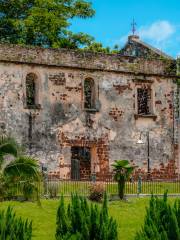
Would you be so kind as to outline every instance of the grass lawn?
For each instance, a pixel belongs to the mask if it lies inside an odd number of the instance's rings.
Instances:
[[[33,220],[33,233],[34,235],[33,240],[54,240],[54,237],[56,225],[56,212],[58,205],[58,200],[41,200],[42,205],[40,208],[36,203],[24,202],[26,203],[14,202],[2,202],[0,205],[0,209],[3,209],[10,205],[13,206],[18,216],[22,216],[24,218],[28,218]],[[149,198],[133,198],[126,202],[117,201],[109,202],[109,209],[110,215],[117,219],[118,224],[119,240],[133,240],[135,234],[137,230],[139,230],[143,222],[144,217],[145,213],[145,208],[148,204]],[[173,197],[169,201],[174,201]]]

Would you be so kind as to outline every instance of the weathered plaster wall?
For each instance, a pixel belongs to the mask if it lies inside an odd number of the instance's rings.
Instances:
[[[150,167],[159,177],[160,175],[157,169],[166,167],[170,160],[174,160],[173,131],[173,91],[175,87],[173,83],[173,78],[164,75],[165,67],[162,62],[127,58],[118,56],[93,54],[84,57],[82,53],[62,51],[29,49],[17,47],[17,52],[10,48],[5,54],[5,46],[0,46],[0,104],[1,108],[0,115],[0,127],[15,137],[28,148],[29,152],[47,165],[52,172],[56,171],[57,177],[70,178],[71,156],[71,146],[90,146],[92,155],[91,172],[95,171],[100,175],[107,175],[114,160],[119,159],[127,159],[137,166],[141,172],[147,169],[147,144],[141,145],[137,144],[141,131],[143,139],[146,143],[146,132],[149,131],[150,137]],[[136,89],[138,84],[147,84],[150,83],[153,91],[153,110],[155,117],[136,117]],[[25,83],[26,75],[32,72],[38,76],[38,91],[37,96],[40,109],[25,109]],[[91,78],[95,80],[96,112],[86,112],[83,108],[83,86],[85,78]],[[30,113],[32,117],[32,131],[30,128],[29,117]],[[15,53],[10,58],[9,53]],[[138,62],[138,65],[130,62]],[[171,171],[172,176],[175,171]]]

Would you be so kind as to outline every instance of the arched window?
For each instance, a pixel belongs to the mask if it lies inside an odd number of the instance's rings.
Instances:
[[[87,109],[94,109],[95,107],[95,84],[93,79],[85,79],[84,84],[84,108]]]
[[[26,104],[28,108],[34,107],[36,104],[36,99],[37,85],[36,87],[37,76],[33,73],[29,73],[26,77]]]

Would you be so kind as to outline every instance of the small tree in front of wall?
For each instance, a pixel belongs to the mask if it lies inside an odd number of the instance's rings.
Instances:
[[[8,207],[7,210],[1,210],[0,213],[0,240],[31,240],[32,238],[32,221],[27,220],[29,219],[24,220],[20,217],[17,217],[16,214],[11,207]]]
[[[180,240],[180,201],[179,199],[175,201],[174,206],[167,201],[167,193],[165,193],[163,199],[153,196],[151,197],[148,208],[146,210],[146,214],[143,226],[140,231],[136,232],[135,240]]]
[[[103,203],[101,208],[92,202],[90,205],[85,197],[81,197],[77,195],[72,195],[71,199],[71,203],[67,206],[65,204],[62,196],[60,202],[57,212],[56,225],[56,240],[114,240],[118,240],[117,223],[113,218],[109,216],[108,212],[107,199],[107,195],[105,194]]]
[[[114,174],[115,172],[114,177],[115,181],[117,181],[118,185],[118,193],[119,197],[121,200],[124,199],[125,184],[127,180],[128,180],[134,169],[134,167],[130,165],[128,160],[116,160],[114,163],[113,165],[112,163]]]

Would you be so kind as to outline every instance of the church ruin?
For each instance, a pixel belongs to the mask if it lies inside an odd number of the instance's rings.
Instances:
[[[142,42],[139,36],[129,36],[128,42],[119,54],[106,54],[64,49],[48,49],[7,45],[0,44],[0,127],[2,131],[10,134],[26,147],[28,153],[37,158],[42,164],[46,165],[50,174],[55,177],[63,179],[73,179],[84,180],[89,179],[94,172],[98,179],[107,178],[111,173],[111,164],[118,159],[126,159],[136,166],[136,174],[147,175],[149,165],[151,176],[158,178],[175,178],[179,172],[178,147],[177,134],[178,130],[179,104],[176,69],[176,61],[160,51]],[[147,150],[147,132],[149,136],[149,145]],[[140,138],[144,144],[137,144]],[[147,154],[149,154],[149,164],[147,160]]]

